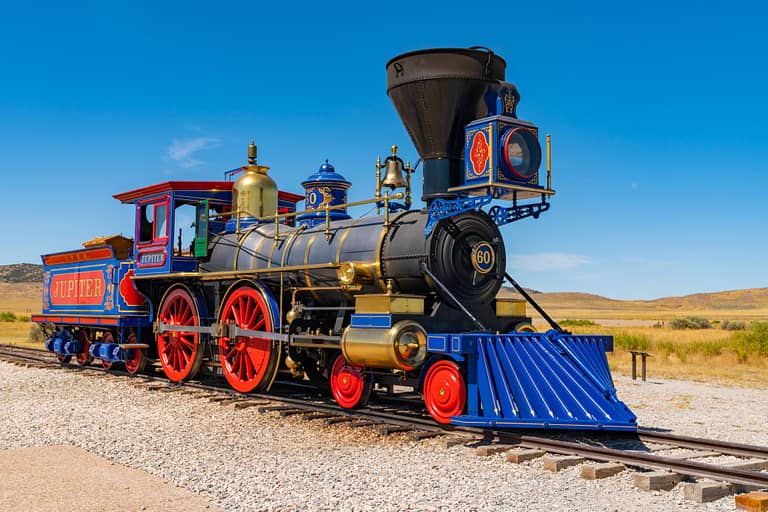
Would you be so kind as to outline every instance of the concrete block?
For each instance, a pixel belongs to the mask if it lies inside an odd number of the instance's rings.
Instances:
[[[597,464],[582,465],[581,469],[581,477],[584,479],[592,480],[605,478],[613,476],[624,471],[625,467],[624,465],[615,463],[601,463]]]
[[[491,445],[487,445],[476,447],[475,454],[482,457],[489,456],[508,451],[514,447],[514,445],[498,444]]]
[[[657,471],[655,472],[636,473],[633,477],[633,482],[636,487],[642,490],[650,491],[657,490],[671,490],[681,481],[682,476],[678,474],[664,471]]]
[[[518,450],[510,451],[507,456],[507,461],[513,463],[520,463],[535,459],[544,456],[545,452],[541,450],[531,449],[524,450]]]
[[[552,472],[558,472],[569,467],[585,462],[585,458],[576,456],[549,456],[544,458],[544,470]]]
[[[693,501],[697,503],[704,503],[716,500],[734,493],[734,486],[729,484],[717,482],[698,482],[696,483],[686,483],[683,490],[685,499]]]
[[[750,493],[738,495],[735,498],[735,505],[738,510],[745,510],[751,512],[768,512],[768,492],[750,492]]]

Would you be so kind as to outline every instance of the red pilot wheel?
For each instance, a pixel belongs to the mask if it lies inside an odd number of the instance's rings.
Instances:
[[[126,349],[126,360],[125,365],[126,369],[129,373],[134,375],[143,371],[146,361],[146,357],[143,349],[137,348],[132,348],[130,349]],[[132,332],[128,337],[126,341],[127,344],[136,344],[136,335]]]
[[[430,366],[424,379],[423,392],[424,402],[429,413],[438,423],[449,424],[452,416],[460,415],[464,410],[466,403],[466,387],[464,379],[457,364],[451,361],[441,360]]]
[[[108,331],[103,334],[102,339],[102,343],[114,343],[114,338],[111,332]],[[109,370],[113,367],[113,362],[100,359],[101,364],[104,369]]]
[[[93,358],[89,353],[89,343],[87,334],[86,330],[82,329],[78,331],[77,336],[82,345],[82,351],[76,355],[76,359],[79,364],[84,366],[88,365],[92,362]]]
[[[240,392],[245,393],[258,389],[263,389],[272,379],[279,351],[272,348],[274,344],[271,339],[243,336],[235,337],[220,337],[218,343],[220,359],[224,376],[232,388]],[[267,305],[261,292],[251,286],[244,286],[235,290],[226,301],[221,309],[219,322],[223,325],[234,324],[240,329],[269,332],[274,331]]]
[[[157,348],[161,365],[166,376],[173,382],[179,382],[195,376],[202,362],[203,351],[200,345],[200,333],[182,330],[186,326],[196,327],[200,325],[199,313],[194,299],[186,288],[176,287],[166,293],[159,310],[158,318],[162,323],[181,328],[177,331],[165,331],[157,334]]]
[[[341,353],[335,360],[332,366],[330,377],[330,384],[333,397],[340,406],[346,408],[356,408],[366,406],[372,390],[372,382],[366,377],[364,367],[351,364],[347,362]]]

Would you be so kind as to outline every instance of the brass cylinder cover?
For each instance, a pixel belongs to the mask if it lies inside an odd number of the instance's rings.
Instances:
[[[278,195],[278,188],[274,180],[266,174],[268,167],[264,166],[249,165],[245,168],[245,172],[234,184],[232,190],[232,197],[233,209],[237,211],[240,217],[252,217],[256,218],[274,216],[277,211]]]
[[[427,333],[421,325],[411,320],[406,320],[395,323],[390,329],[347,327],[342,335],[341,346],[345,359],[354,364],[372,368],[413,370],[422,364],[426,357]]]

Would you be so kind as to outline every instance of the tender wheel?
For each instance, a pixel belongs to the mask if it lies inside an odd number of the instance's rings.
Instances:
[[[102,339],[102,343],[114,343],[114,338],[111,332],[108,331],[103,334]],[[112,361],[107,361],[100,359],[99,361],[104,369],[109,370],[113,368],[114,364]]]
[[[460,415],[464,410],[466,403],[466,385],[458,365],[451,361],[443,360],[435,363],[428,368],[423,385],[423,396],[426,407],[429,413],[438,423],[449,424],[452,416]]]
[[[242,336],[233,338],[220,337],[218,343],[220,359],[224,376],[232,388],[243,393],[267,387],[271,382],[278,357],[278,350],[275,350],[273,341],[269,339]],[[242,329],[272,332],[273,326],[264,297],[260,291],[249,286],[244,286],[235,290],[226,301],[221,309],[219,322],[223,325],[233,323]]]
[[[201,365],[203,354],[203,350],[200,344],[200,334],[196,332],[168,331],[157,335],[157,347],[160,361],[163,371],[171,381],[178,382],[194,377]],[[170,290],[163,299],[157,318],[164,323],[175,326],[192,326],[196,327],[200,325],[199,313],[194,299],[185,288],[178,287]]]
[[[356,408],[365,406],[369,400],[373,386],[371,380],[366,376],[364,367],[358,366],[347,362],[341,353],[335,360],[332,367],[330,377],[331,391],[334,398],[341,407],[348,408]]]
[[[143,371],[146,363],[146,356],[143,349],[134,348],[126,350],[126,359],[125,366],[127,371],[131,374],[137,374]],[[131,333],[128,337],[126,343],[131,344],[136,343],[136,337],[134,333]]]
[[[83,348],[83,352],[77,354],[76,359],[79,364],[84,366],[89,364],[93,361],[93,357],[89,354],[89,343],[87,333],[84,329],[78,330],[78,339],[82,344]]]

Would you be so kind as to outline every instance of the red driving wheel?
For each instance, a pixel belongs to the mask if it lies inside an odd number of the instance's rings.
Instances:
[[[351,364],[347,362],[341,353],[335,360],[331,369],[330,380],[331,390],[334,398],[341,407],[348,408],[356,408],[366,405],[370,396],[372,388],[372,382],[366,377],[364,367]]]
[[[428,368],[423,385],[423,396],[426,407],[429,413],[439,424],[450,424],[450,417],[460,415],[465,409],[467,392],[465,381],[457,364],[447,360],[442,360],[435,363]]]
[[[103,334],[102,339],[102,343],[114,343],[114,338],[111,332],[108,331]],[[113,367],[113,361],[107,361],[100,359],[101,364],[104,369],[109,370]]]
[[[88,365],[92,362],[93,358],[89,352],[89,343],[87,333],[85,329],[78,330],[78,339],[81,343],[84,350],[76,355],[76,359],[79,364],[84,366]]]
[[[202,360],[203,352],[199,342],[200,333],[180,330],[178,331],[165,331],[157,335],[157,347],[160,361],[163,371],[171,381],[178,382],[193,377],[199,369]],[[200,322],[196,303],[186,288],[178,287],[170,290],[163,299],[157,318],[163,323],[174,326],[199,326]]]
[[[126,350],[126,358],[125,367],[128,372],[134,375],[144,370],[146,359],[143,349],[137,348],[131,348]],[[136,334],[130,333],[126,341],[127,344],[136,344]]]
[[[270,369],[274,370],[273,359],[273,341],[269,339],[254,337],[239,336],[234,338],[220,337],[218,343],[220,359],[224,376],[232,388],[240,392],[247,393],[268,384],[272,377]],[[249,286],[243,286],[232,293],[222,307],[219,321],[222,325],[234,323],[238,328],[259,331],[272,332],[273,328],[267,305],[261,292]]]
[[[56,356],[58,361],[63,364],[71,362],[70,361],[72,356],[71,355],[67,355],[57,354]]]

